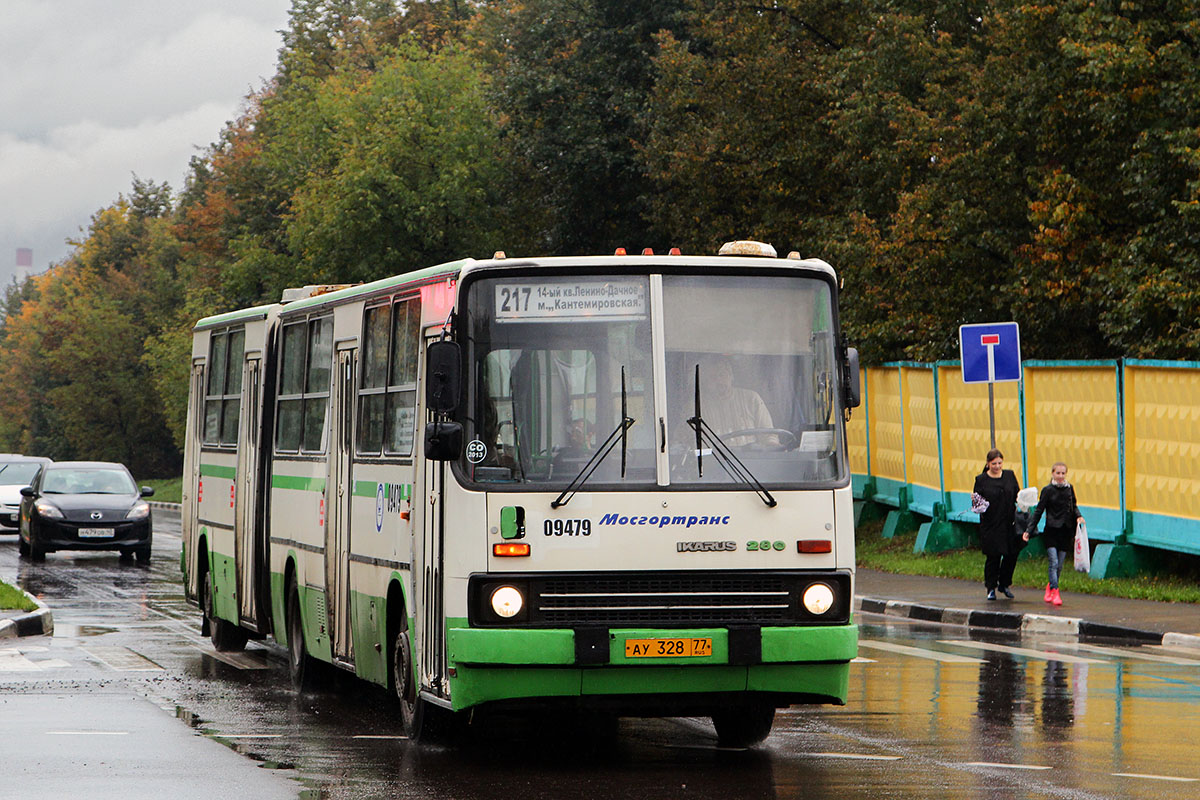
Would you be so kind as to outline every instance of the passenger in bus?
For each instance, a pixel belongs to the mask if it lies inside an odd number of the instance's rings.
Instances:
[[[767,433],[731,437],[727,434],[756,429],[774,429],[774,425],[770,413],[760,395],[755,390],[733,386],[734,375],[732,360],[725,355],[714,357],[701,364],[702,414],[704,420],[728,445],[736,447],[750,445],[779,447],[780,441],[775,433]]]

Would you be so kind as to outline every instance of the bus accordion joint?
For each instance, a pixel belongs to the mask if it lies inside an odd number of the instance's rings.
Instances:
[[[497,557],[520,557],[529,556],[531,551],[531,546],[527,543],[497,543],[493,545],[493,555]]]
[[[832,552],[832,540],[797,540],[798,552],[804,554],[820,554]]]

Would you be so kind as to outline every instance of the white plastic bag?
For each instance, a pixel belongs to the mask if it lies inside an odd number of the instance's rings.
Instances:
[[[1079,522],[1077,526],[1075,537],[1074,556],[1074,567],[1076,571],[1083,572],[1090,572],[1090,545],[1085,522]]]

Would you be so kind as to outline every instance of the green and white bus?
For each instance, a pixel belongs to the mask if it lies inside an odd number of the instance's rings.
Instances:
[[[627,716],[711,716],[721,743],[747,746],[768,735],[777,708],[800,703],[844,703],[858,636],[852,617],[855,539],[844,420],[859,398],[857,353],[841,344],[835,271],[823,261],[777,256],[767,244],[731,242],[718,256],[630,255],[462,260],[362,285],[289,290],[283,302],[209,317],[195,325],[183,505],[184,581],[217,650],[239,649],[251,638],[273,637],[289,651],[292,681],[303,687],[330,664],[394,691],[404,729],[413,739],[481,710],[589,710]]]

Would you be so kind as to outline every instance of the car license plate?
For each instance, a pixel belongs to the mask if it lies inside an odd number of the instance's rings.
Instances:
[[[671,638],[627,639],[625,643],[625,657],[630,658],[702,657],[712,656],[712,640],[710,636],[704,638]]]
[[[80,528],[77,532],[78,538],[108,538],[114,536],[114,529],[110,528]]]

